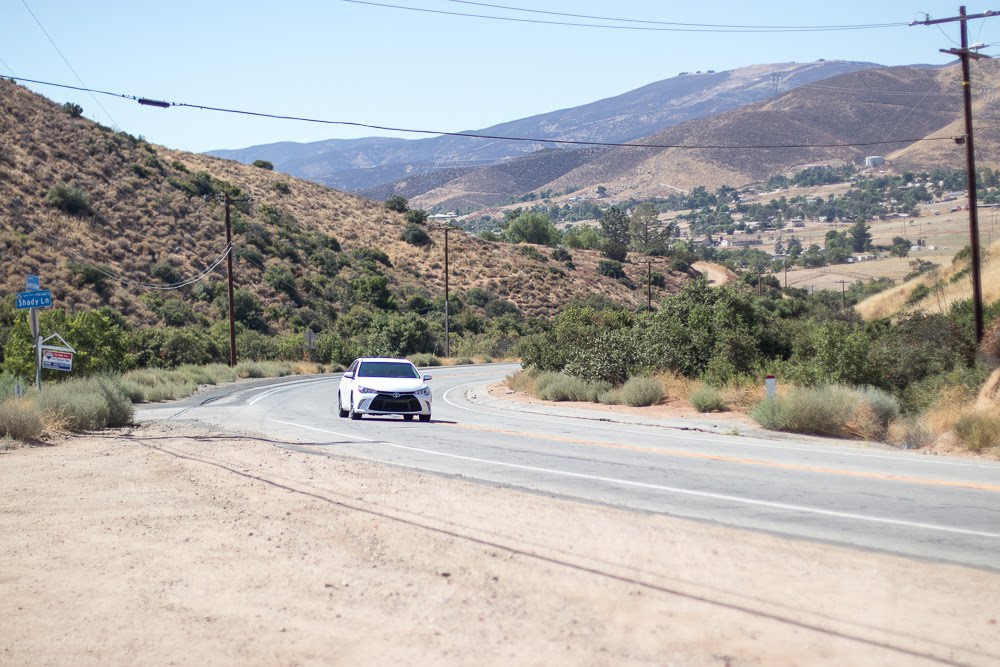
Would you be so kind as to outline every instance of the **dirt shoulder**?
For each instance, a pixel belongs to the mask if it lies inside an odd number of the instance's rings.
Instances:
[[[0,663],[16,665],[205,664],[481,664],[692,665],[996,664],[1000,659],[1000,573],[916,561],[648,514],[629,512],[399,469],[338,456],[333,446],[297,446],[226,434],[192,423],[152,423],[136,429],[70,439],[45,447],[22,448],[0,454],[0,619]]]

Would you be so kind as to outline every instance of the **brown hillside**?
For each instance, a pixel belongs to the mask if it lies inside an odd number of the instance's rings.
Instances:
[[[877,143],[891,139],[914,139],[927,136],[960,117],[961,100],[953,84],[959,70],[954,66],[941,69],[900,67],[865,70],[827,79],[817,84],[803,86],[777,98],[665,130],[636,143],[727,146],[758,145],[876,143],[860,147],[744,149],[651,149],[618,148],[544,186],[557,190],[572,186],[603,184],[616,195],[644,197],[669,194],[671,187],[741,185],[764,180],[770,175],[803,165],[821,163],[837,164],[860,159],[867,155],[886,154],[901,146],[897,143]]]
[[[24,289],[24,274],[39,273],[43,286],[52,289],[54,305],[72,311],[106,305],[147,326],[158,322],[148,303],[156,295],[181,298],[205,316],[215,312],[208,299],[199,300],[191,287],[165,293],[139,288],[138,283],[164,284],[199,274],[225,249],[223,205],[215,199],[190,194],[201,178],[219,190],[223,181],[252,196],[252,204],[233,207],[237,286],[254,291],[264,303],[269,323],[276,331],[308,324],[310,312],[344,313],[354,302],[348,283],[363,271],[351,251],[372,247],[388,254],[393,267],[382,268],[399,303],[412,294],[440,295],[443,291],[441,232],[431,232],[435,243],[420,249],[398,239],[404,221],[380,204],[271,171],[206,156],[172,151],[72,115],[47,99],[6,81],[0,81],[0,252],[3,258],[2,288],[5,295]],[[533,315],[549,315],[570,300],[598,293],[629,305],[643,302],[646,294],[595,274],[596,255],[574,251],[577,270],[567,269],[557,262],[531,259],[505,245],[486,242],[456,231],[451,236],[451,286],[456,294],[476,286],[486,287]],[[70,215],[45,200],[59,185],[75,188],[86,197],[90,210]],[[275,289],[265,278],[265,270],[291,272],[294,290]],[[344,252],[323,254],[324,237],[338,238]],[[91,266],[102,267],[127,283],[95,276]],[[224,263],[207,281],[220,285],[224,279]],[[641,284],[644,266],[633,265],[634,279]]]

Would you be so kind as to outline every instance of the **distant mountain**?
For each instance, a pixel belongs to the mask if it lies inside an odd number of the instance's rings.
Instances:
[[[880,67],[870,62],[821,61],[807,64],[788,63],[752,66],[721,72],[687,73],[586,105],[545,113],[475,131],[483,134],[610,142],[627,142],[688,121],[706,117],[773,97],[785,91],[844,73]],[[248,147],[243,149],[210,151],[210,155],[249,163],[259,159],[271,161],[277,170],[329,186],[352,191],[366,190],[399,180],[427,177],[441,169],[470,170],[551,147],[543,143],[477,139],[465,137],[442,136],[416,140],[371,137],[353,140],[331,140],[302,144],[286,142]],[[440,183],[441,177],[430,181]]]
[[[717,145],[737,148],[679,148],[642,150],[618,148],[546,185],[550,188],[563,188],[578,184],[601,184],[620,196],[651,196],[698,185],[717,186],[725,184],[737,186],[768,179],[769,175],[809,165],[859,161],[868,155],[893,155],[962,117],[958,66],[943,68],[894,67],[868,70],[842,75],[813,86],[800,87],[777,98],[664,130],[636,143],[665,145]],[[955,142],[921,141],[922,150],[955,151]],[[753,145],[774,145],[774,148],[738,148]]]
[[[535,191],[567,192],[604,186],[614,199],[662,196],[696,186],[743,185],[767,179],[770,175],[814,164],[839,164],[861,161],[866,155],[885,155],[907,168],[960,165],[960,150],[953,141],[923,140],[937,131],[948,138],[965,133],[956,124],[961,117],[958,69],[954,67],[893,67],[857,71],[796,88],[779,97],[671,127],[639,140],[634,144],[688,146],[692,148],[648,148],[618,147],[606,150],[549,182],[536,185]],[[525,194],[510,186],[510,179],[495,179],[492,186],[487,183],[496,166],[462,174],[413,199],[416,206],[463,210],[471,200],[487,206]],[[522,165],[522,159],[513,159],[501,165],[512,174],[527,170],[543,173],[559,171],[558,166]],[[998,140],[996,126],[983,123],[983,146],[995,147]],[[996,77],[996,65],[989,63],[980,76]],[[992,98],[981,98],[977,108],[986,109]],[[996,161],[996,150],[983,159]],[[721,146],[734,148],[696,148],[700,146]],[[738,148],[770,145],[774,148]],[[548,156],[539,154],[536,163]]]

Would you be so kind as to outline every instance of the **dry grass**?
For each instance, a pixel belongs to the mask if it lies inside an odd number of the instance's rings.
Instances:
[[[662,385],[664,399],[669,402],[676,401],[687,401],[688,397],[693,389],[697,385],[697,381],[674,373],[661,373],[654,376]]]
[[[73,119],[53,102],[5,80],[0,83],[0,196],[14,222],[0,226],[0,247],[7,269],[0,278],[0,290],[9,294],[21,288],[22,275],[46,265],[45,286],[59,296],[59,305],[70,313],[108,305],[139,325],[156,324],[158,318],[139,297],[141,291],[110,281],[104,289],[85,283],[71,270],[69,254],[53,253],[52,248],[76,247],[87,263],[105,266],[134,280],[155,282],[150,273],[153,264],[168,262],[184,277],[195,275],[221,251],[225,242],[223,205],[188,194],[170,184],[202,171],[236,186],[254,198],[253,208],[235,213],[235,218],[263,225],[262,208],[273,207],[294,216],[301,231],[335,236],[346,253],[372,247],[384,250],[394,265],[384,269],[396,296],[420,291],[436,297],[444,292],[443,245],[440,232],[432,232],[434,245],[419,249],[398,239],[403,217],[374,202],[282,174],[211,157],[160,148],[101,127],[84,118]],[[454,291],[482,287],[515,304],[529,316],[552,316],[567,302],[597,293],[626,304],[638,305],[646,294],[595,274],[598,252],[575,251],[576,271],[511,252],[508,245],[487,242],[456,230],[450,237],[451,286]],[[45,192],[59,185],[73,185],[88,194],[95,216],[77,219],[45,204]],[[248,260],[237,265],[237,284],[254,292],[266,307],[287,305],[289,299],[261,280],[261,269]],[[289,269],[298,281],[321,277],[299,247],[300,258],[266,256],[267,264]],[[201,315],[215,315],[209,302],[195,301],[187,291],[180,295]],[[631,262],[625,270],[639,283],[645,267]],[[359,269],[345,266],[338,278],[350,279]],[[683,279],[673,275],[667,291],[673,291]],[[270,323],[280,332],[288,327],[280,318]],[[278,226],[267,223],[267,232],[280,237]],[[279,181],[290,185],[286,194],[274,187]],[[239,232],[234,239],[237,248],[247,243]],[[350,305],[336,302],[334,308],[341,311]],[[308,300],[322,298],[308,293]]]
[[[969,262],[962,261],[943,268],[937,273],[923,275],[872,296],[855,306],[855,310],[865,319],[887,317],[903,312],[946,313],[954,303],[971,298],[972,294],[971,277],[961,277],[953,281],[957,273],[968,269]],[[982,251],[981,282],[984,302],[1000,301],[1000,240]],[[920,286],[928,287],[930,291],[926,297],[913,304],[906,303],[914,290]]]

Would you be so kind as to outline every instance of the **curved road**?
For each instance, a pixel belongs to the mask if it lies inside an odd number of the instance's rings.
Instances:
[[[508,364],[431,369],[435,416],[430,424],[391,418],[338,419],[335,409],[335,393],[340,374],[271,380],[218,389],[175,403],[141,407],[139,419],[194,419],[228,430],[261,434],[275,441],[275,446],[317,455],[348,456],[634,510],[656,512],[796,537],[1000,570],[1000,463],[833,445],[786,437],[770,439],[687,431],[658,424],[580,417],[558,409],[543,411],[489,398],[483,389],[518,368]]]

